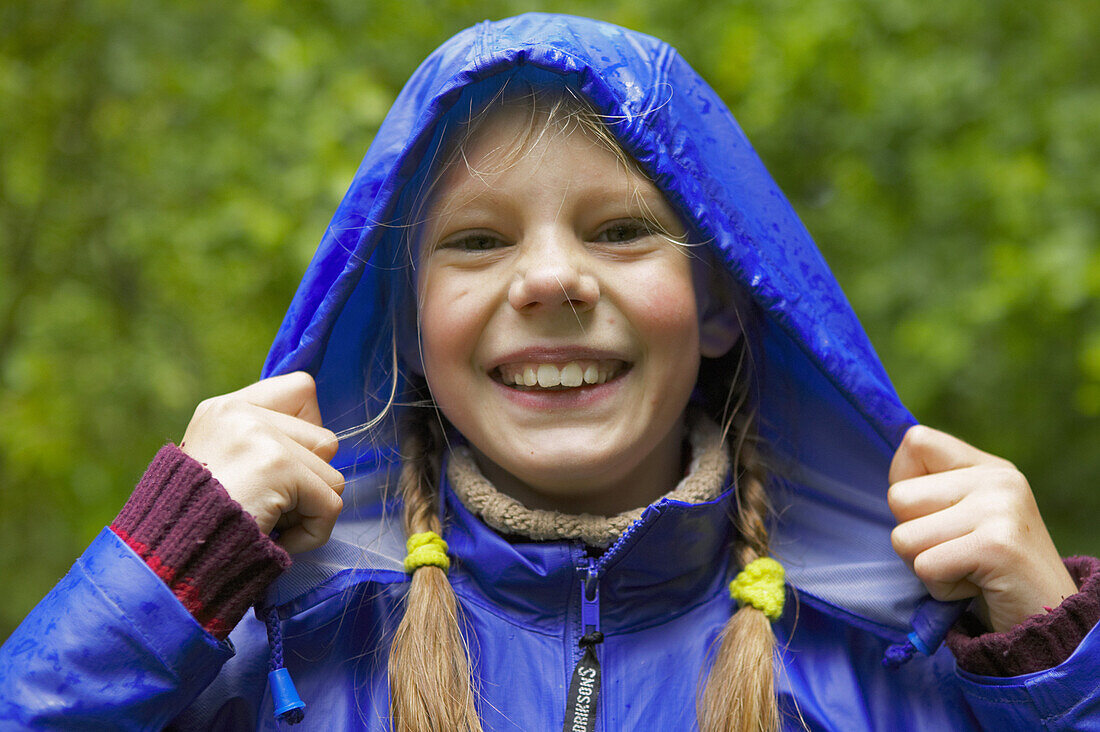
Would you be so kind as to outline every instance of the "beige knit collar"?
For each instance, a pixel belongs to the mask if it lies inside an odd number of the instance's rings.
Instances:
[[[464,505],[491,527],[503,533],[541,540],[579,539],[589,546],[606,548],[612,544],[629,525],[641,517],[644,506],[609,517],[586,514],[568,514],[549,510],[529,509],[514,499],[498,491],[481,472],[470,449],[464,445],[456,445],[451,450],[447,464],[447,476],[451,486]],[[675,488],[661,498],[687,503],[699,503],[716,498],[726,485],[730,463],[721,428],[707,417],[693,419],[689,434],[692,456],[686,475]]]

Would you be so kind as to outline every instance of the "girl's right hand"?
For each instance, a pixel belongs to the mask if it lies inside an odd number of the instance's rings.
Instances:
[[[194,413],[179,448],[206,467],[233,499],[252,515],[265,535],[277,527],[281,531],[277,542],[292,554],[324,545],[342,508],[343,475],[327,463],[336,455],[338,442],[334,433],[322,427],[314,379],[303,371],[266,379],[232,393],[202,401]]]

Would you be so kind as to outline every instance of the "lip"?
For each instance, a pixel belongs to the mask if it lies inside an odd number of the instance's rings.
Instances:
[[[598,405],[602,401],[612,398],[622,389],[631,371],[628,367],[614,378],[602,384],[586,384],[580,387],[557,390],[548,389],[522,390],[510,387],[494,379],[490,379],[493,386],[508,401],[527,410],[549,411],[581,409]]]
[[[579,360],[619,360],[628,365],[632,364],[632,360],[626,357],[620,352],[603,349],[596,349],[584,347],[547,347],[535,346],[521,349],[497,356],[485,363],[484,368],[486,372],[491,372],[503,365],[522,362],[549,363],[566,363]]]

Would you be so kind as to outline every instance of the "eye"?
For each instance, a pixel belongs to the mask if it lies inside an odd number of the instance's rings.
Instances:
[[[489,233],[477,232],[458,236],[440,244],[440,248],[471,252],[477,252],[488,251],[508,245],[498,237]]]
[[[625,243],[654,234],[654,228],[649,223],[639,220],[625,220],[613,222],[601,229],[595,238],[597,242],[618,243]]]

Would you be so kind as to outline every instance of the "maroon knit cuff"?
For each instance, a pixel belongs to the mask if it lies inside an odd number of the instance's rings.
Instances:
[[[1100,559],[1089,557],[1074,557],[1063,560],[1080,591],[1066,599],[1050,612],[1031,616],[1018,625],[1004,632],[987,632],[978,618],[968,612],[948,633],[946,641],[961,668],[973,674],[1002,677],[1015,676],[1052,668],[1066,660],[1100,619]]]
[[[209,633],[223,640],[269,584],[291,564],[290,556],[262,532],[251,516],[243,510],[201,464],[170,443],[159,451],[110,528],[144,559]]]

